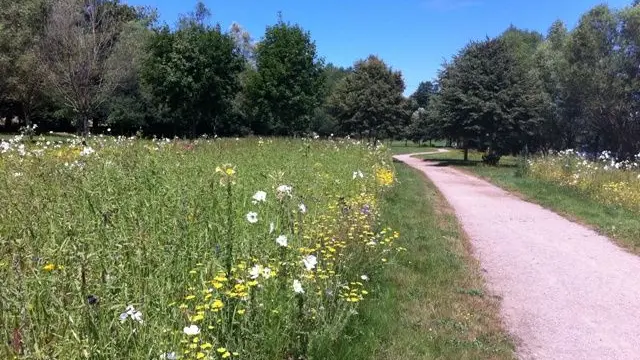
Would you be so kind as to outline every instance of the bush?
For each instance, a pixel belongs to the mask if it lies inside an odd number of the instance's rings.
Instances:
[[[490,151],[482,155],[482,162],[487,165],[492,166],[497,166],[501,157],[498,153]]]

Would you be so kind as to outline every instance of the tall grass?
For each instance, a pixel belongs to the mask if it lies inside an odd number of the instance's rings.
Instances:
[[[337,338],[368,293],[368,279],[399,249],[393,244],[399,235],[378,222],[378,199],[395,180],[386,154],[352,142],[291,140],[144,141],[129,139],[93,138],[86,147],[75,140],[44,142],[25,147],[17,141],[0,143],[0,309],[0,358],[39,359],[137,359],[174,358],[313,359]]]
[[[602,153],[597,160],[591,161],[583,156],[569,150],[551,156],[541,157],[531,160],[529,168],[531,176],[546,181],[574,189],[593,199],[608,205],[617,206],[629,210],[640,213],[640,176],[639,155],[635,162],[629,161],[617,162],[606,152]]]

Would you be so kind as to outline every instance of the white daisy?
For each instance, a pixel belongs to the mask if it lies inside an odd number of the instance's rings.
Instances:
[[[287,247],[288,245],[288,240],[286,236],[285,235],[281,235],[276,238],[276,243],[281,246],[283,247]]]
[[[287,195],[291,196],[292,188],[291,186],[287,185],[281,185],[276,189],[280,196],[281,195]]]
[[[259,202],[265,202],[266,200],[267,193],[263,191],[258,191],[253,195],[252,200],[253,204],[257,204]]]
[[[252,224],[257,223],[258,221],[258,214],[255,212],[249,212],[246,216],[247,221]]]
[[[302,294],[305,292],[300,281],[296,279],[294,280],[293,281],[293,288],[294,292],[298,294]]]
[[[262,266],[260,265],[255,265],[250,269],[249,274],[251,279],[257,279],[260,275],[262,272]]]
[[[200,332],[200,330],[198,326],[196,325],[191,325],[189,326],[184,328],[183,330],[184,334],[191,336],[198,335]]]
[[[315,268],[317,264],[317,260],[316,256],[312,255],[309,255],[303,259],[303,261],[305,268],[309,271],[313,270]]]

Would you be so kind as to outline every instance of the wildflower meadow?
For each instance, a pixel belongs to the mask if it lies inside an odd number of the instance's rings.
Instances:
[[[0,292],[0,359],[321,359],[371,293],[376,275],[402,248],[397,245],[399,234],[378,221],[380,199],[396,180],[387,151],[348,140],[222,139],[177,140],[94,137],[84,142],[77,138],[56,141],[39,138],[34,144],[18,137],[0,143],[0,277],[3,283]]]
[[[632,160],[617,161],[608,150],[601,153],[596,157],[589,158],[586,154],[576,152],[572,150],[566,150],[547,156],[535,158],[529,161],[528,170],[531,175],[540,179],[575,189],[587,196],[605,204],[620,207],[632,211],[640,213],[640,153]]]

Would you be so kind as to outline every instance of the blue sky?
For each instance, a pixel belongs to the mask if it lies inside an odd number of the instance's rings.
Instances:
[[[394,68],[403,71],[408,94],[414,91],[420,81],[433,79],[443,61],[449,58],[469,41],[498,35],[511,24],[523,28],[545,32],[555,19],[563,19],[571,29],[583,13],[595,5],[604,2],[595,0],[369,0],[252,0],[203,0],[213,15],[210,22],[218,22],[227,29],[234,20],[242,25],[257,39],[261,38],[267,25],[276,23],[278,10],[282,12],[285,21],[297,23],[310,32],[317,46],[318,52],[328,62],[343,66],[349,66],[356,60],[371,54],[378,55]],[[191,12],[198,0],[123,0],[131,5],[149,5],[158,9],[161,21],[174,24],[179,14]],[[608,5],[618,8],[631,4],[632,0],[609,0]]]

